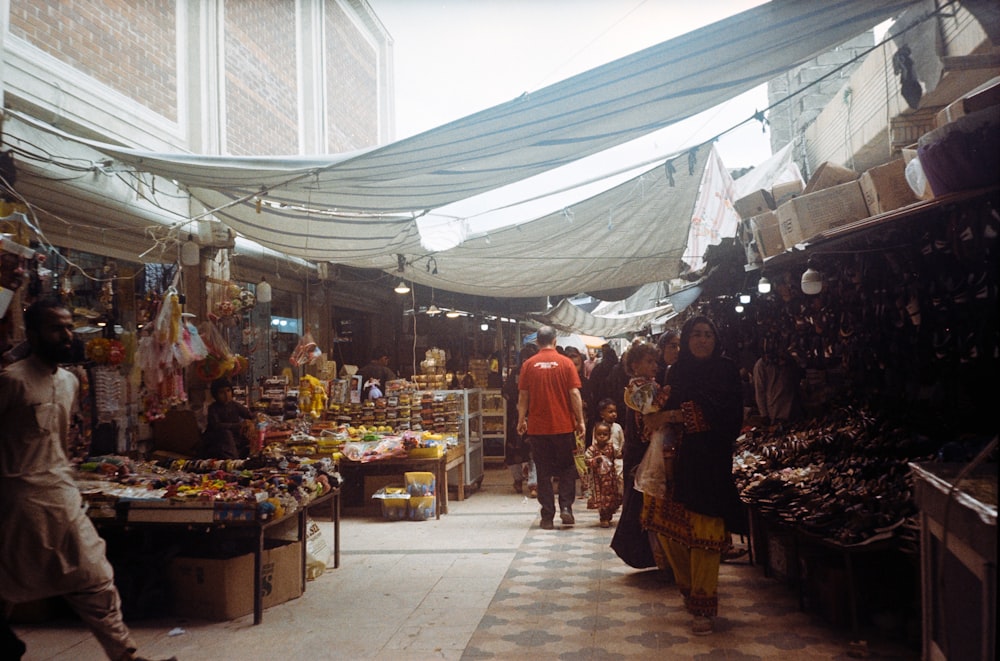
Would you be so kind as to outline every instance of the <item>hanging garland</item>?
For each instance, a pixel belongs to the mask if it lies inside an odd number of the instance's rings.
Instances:
[[[125,361],[126,355],[126,349],[124,344],[120,341],[116,339],[100,338],[95,338],[88,341],[85,347],[85,354],[87,359],[99,365],[109,365],[116,366],[121,364]]]

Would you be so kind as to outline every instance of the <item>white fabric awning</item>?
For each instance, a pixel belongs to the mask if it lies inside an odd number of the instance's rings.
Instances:
[[[566,298],[554,307],[542,313],[536,313],[529,315],[532,319],[566,333],[579,333],[607,338],[638,332],[655,320],[662,318],[667,319],[675,315],[672,306],[669,304],[650,309],[613,316],[595,316],[575,305]]]
[[[180,182],[211,213],[243,235],[271,249],[313,261],[326,261],[364,268],[395,270],[398,254],[415,267],[405,277],[431,287],[478,295],[519,297],[562,294],[635,285],[675,276],[688,234],[693,203],[686,178],[693,180],[695,195],[710,150],[699,149],[692,168],[678,164],[676,176],[659,167],[602,195],[571,206],[572,214],[556,214],[469,240],[460,223],[450,228],[459,247],[434,253],[438,274],[420,267],[431,253],[422,244],[416,218],[441,207],[537,175],[652,132],[721,103],[858,34],[913,4],[913,0],[774,0],[766,4],[430,131],[364,152],[313,157],[253,158],[152,153],[75,138],[130,166]],[[614,196],[630,192],[624,203]]]

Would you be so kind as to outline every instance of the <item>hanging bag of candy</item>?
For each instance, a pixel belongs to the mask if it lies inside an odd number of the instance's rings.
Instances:
[[[306,330],[297,345],[290,358],[290,363],[296,367],[313,363],[321,356],[321,352],[310,331]]]
[[[200,336],[208,352],[207,356],[196,364],[196,372],[199,378],[205,381],[212,381],[230,373],[236,364],[235,358],[230,350],[224,337],[213,322],[205,322],[200,329]]]

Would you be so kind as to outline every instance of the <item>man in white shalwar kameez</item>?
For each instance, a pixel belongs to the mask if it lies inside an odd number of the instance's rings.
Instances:
[[[58,365],[71,357],[73,323],[71,314],[60,302],[46,300],[33,304],[25,314],[25,332],[32,348],[31,355],[0,372],[0,532],[0,607],[0,659],[20,659],[26,648],[7,623],[11,604],[62,595],[92,631],[111,660],[135,660],[136,645],[122,617],[120,597],[113,581],[113,570],[105,555],[105,544],[86,515],[65,448],[71,413],[78,387],[78,378]]]

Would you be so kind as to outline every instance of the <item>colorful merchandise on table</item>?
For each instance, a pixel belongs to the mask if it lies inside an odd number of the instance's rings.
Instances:
[[[330,459],[302,459],[273,452],[250,460],[170,460],[158,462],[136,462],[121,456],[91,457],[79,466],[78,484],[87,501],[100,504],[95,514],[128,517],[128,509],[169,508],[213,509],[212,518],[267,519],[293,512],[341,484],[341,478]]]

